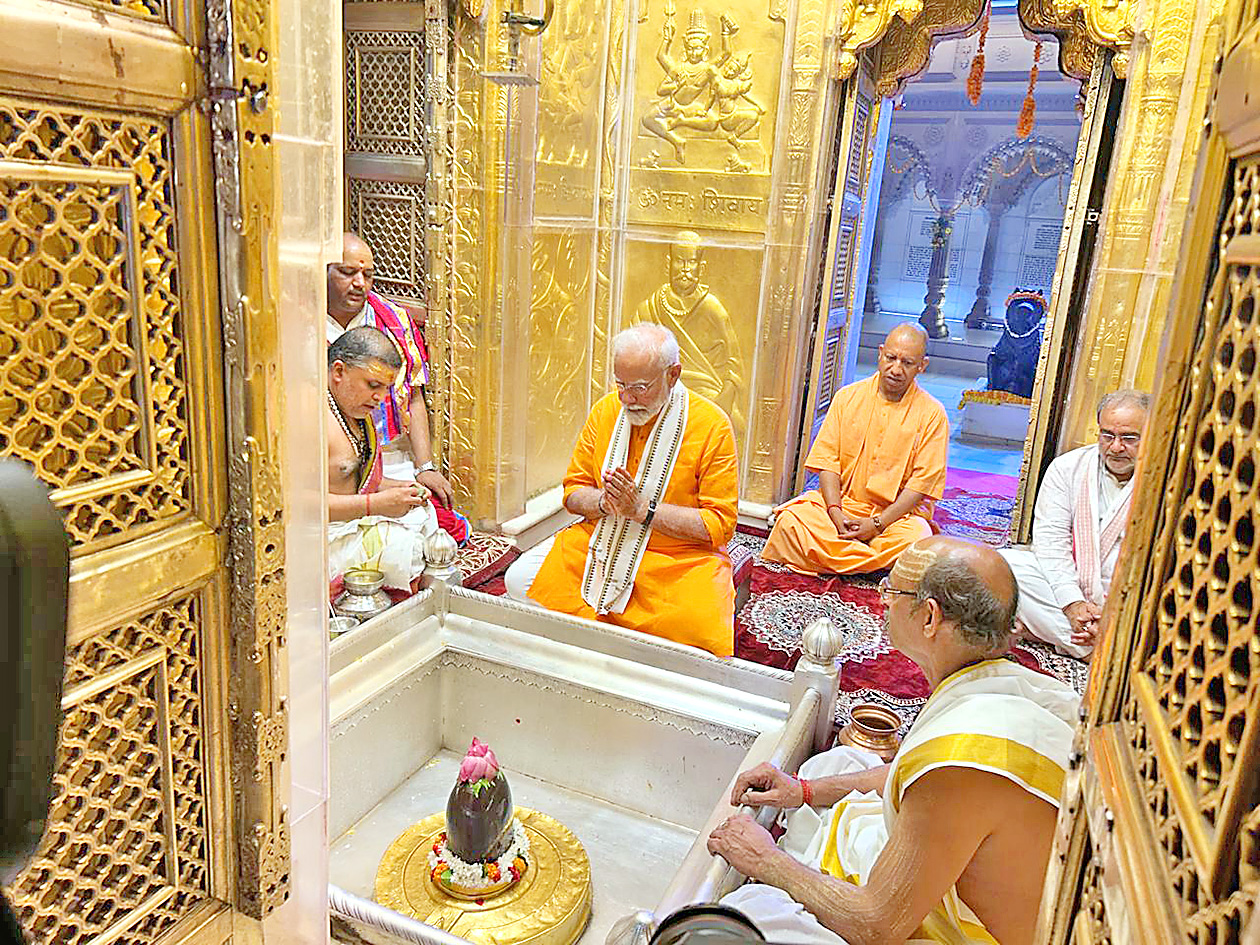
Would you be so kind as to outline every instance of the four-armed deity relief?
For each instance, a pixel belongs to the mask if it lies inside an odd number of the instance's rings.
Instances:
[[[711,54],[712,35],[705,12],[694,9],[683,37],[681,62],[671,54],[676,33],[674,0],[667,0],[656,59],[665,74],[656,90],[657,97],[641,120],[642,127],[670,144],[677,164],[686,165],[686,148],[690,139],[702,138],[725,141],[731,148],[725,171],[745,173],[753,167],[741,154],[747,145],[755,143],[766,108],[751,96],[753,81],[752,53],[737,54],[733,46],[739,27],[727,13],[719,17],[719,51]],[[659,164],[660,156],[653,151],[648,163]]]
[[[681,380],[688,388],[718,404],[730,417],[738,441],[742,438],[745,422],[743,413],[746,391],[745,364],[731,315],[723,303],[702,280],[706,268],[701,237],[695,232],[679,231],[669,247],[666,256],[667,280],[637,306],[629,323],[650,322],[667,327],[674,333],[679,343],[683,370]]]

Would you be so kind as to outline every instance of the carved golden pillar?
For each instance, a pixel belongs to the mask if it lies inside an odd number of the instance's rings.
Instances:
[[[1149,389],[1153,381],[1176,259],[1190,198],[1204,112],[1220,31],[1221,1],[1162,0],[1147,7],[1130,55],[1128,80],[1101,226],[1102,236],[1096,256],[1059,445],[1060,452],[1090,441],[1094,435],[1096,402],[1107,391],[1130,385]]]

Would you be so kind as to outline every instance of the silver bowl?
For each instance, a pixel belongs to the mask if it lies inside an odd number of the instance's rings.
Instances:
[[[334,616],[329,618],[329,625],[330,639],[335,639],[342,634],[351,630],[358,626],[359,622],[356,618],[348,616]]]
[[[353,569],[345,572],[343,576],[344,587],[347,592],[359,595],[370,595],[378,591],[383,587],[385,578],[383,572],[375,569]]]

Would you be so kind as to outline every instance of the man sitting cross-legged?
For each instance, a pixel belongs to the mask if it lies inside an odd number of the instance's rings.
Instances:
[[[733,652],[734,588],[726,544],[734,535],[737,513],[737,461],[730,420],[715,404],[682,386],[679,346],[671,332],[658,325],[643,323],[622,331],[612,340],[613,366],[617,390],[596,402],[581,433],[564,480],[564,507],[585,519],[519,558],[504,576],[509,595],[521,600],[529,599],[556,611],[603,621],[700,647],[724,657]]]
[[[1120,544],[1127,525],[1134,486],[1134,474],[1149,410],[1149,396],[1142,391],[1122,390],[1105,395],[1098,405],[1099,442],[1062,454],[1049,465],[1040,485],[1034,512],[1032,546],[1017,546],[1001,552],[1015,573],[1020,589],[1019,619],[1030,634],[1073,656],[1086,659],[1092,652],[1099,621],[1119,555]]]
[[[906,941],[1031,945],[1077,716],[1078,696],[1064,683],[1002,658],[1010,646],[1018,592],[1009,567],[994,550],[943,536],[915,542],[881,585],[887,631],[892,644],[919,665],[934,689],[890,766],[871,753],[840,746],[803,763],[800,781],[764,764],[737,776],[731,804],[768,804],[788,810],[785,833],[778,845],[751,817],[736,814],[713,831],[708,846],[752,881],[722,900],[751,917],[769,942],[868,945]]]
[[[802,573],[857,573],[888,568],[913,541],[931,534],[932,501],[944,495],[949,427],[943,406],[917,384],[915,377],[927,367],[925,331],[917,325],[903,324],[893,329],[879,348],[876,376],[846,386],[836,393],[804,465],[819,474],[819,487],[779,507],[762,556]]]
[[[328,407],[327,414],[329,489],[329,575],[334,581],[352,568],[376,568],[385,574],[385,586],[406,591],[424,569],[423,540],[438,529],[437,517],[423,487],[414,481],[384,479],[378,437],[370,416],[388,394],[402,361],[391,339],[374,327],[362,326],[343,333],[328,348]]]
[[[373,291],[375,269],[372,250],[356,233],[344,232],[342,259],[327,266],[327,341],[331,344],[347,330],[367,325],[380,329],[391,339],[401,358],[401,370],[372,417],[382,449],[382,462],[392,477],[417,483],[437,501],[434,508],[440,526],[462,545],[468,538],[469,524],[466,518],[454,509],[452,485],[433,462],[428,411],[424,396],[430,373],[427,349],[421,325],[406,311]]]

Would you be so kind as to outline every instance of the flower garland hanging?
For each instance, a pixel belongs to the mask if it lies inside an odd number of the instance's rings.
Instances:
[[[980,29],[978,43],[977,52],[973,58],[966,84],[968,98],[973,106],[978,106],[981,98],[985,64],[985,45],[990,22],[990,9],[986,7]]]
[[[1016,129],[1018,139],[1024,139],[1028,137],[1034,128],[1036,107],[1034,93],[1039,71],[1039,65],[1042,49],[1042,42],[1038,41],[1035,46],[1034,55],[1034,62],[1030,72],[1028,91],[1022,105]]]

